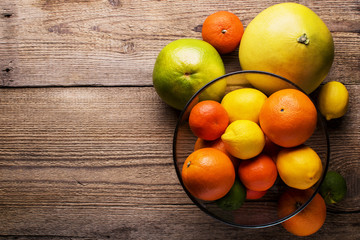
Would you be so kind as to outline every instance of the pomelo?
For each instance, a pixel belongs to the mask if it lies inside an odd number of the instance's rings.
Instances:
[[[272,6],[266,9],[259,14],[250,22],[246,28],[239,47],[239,59],[242,70],[255,70],[271,72],[286,78],[296,84],[307,93],[311,93],[318,87],[328,74],[334,59],[334,47],[332,35],[325,24],[315,12],[303,5],[295,3],[281,3]],[[260,81],[249,79],[250,82],[265,93],[271,93],[284,87],[280,82],[267,80],[266,77]]]
[[[208,43],[198,39],[178,39],[165,46],[160,52],[156,60],[153,71],[153,84],[157,93],[164,102],[178,110],[182,110],[193,95],[202,87],[209,82],[225,74],[225,68],[221,57],[215,48]],[[209,87],[200,95],[200,101],[205,100],[211,100],[220,101],[225,94],[226,84],[226,80],[222,79]]]

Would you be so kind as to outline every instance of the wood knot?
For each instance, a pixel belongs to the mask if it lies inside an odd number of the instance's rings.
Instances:
[[[192,29],[194,32],[200,32],[201,34],[202,30],[202,25],[198,25]]]
[[[121,7],[122,5],[121,1],[119,0],[108,0],[109,4],[113,6],[114,7]]]
[[[3,74],[1,74],[1,77],[0,86],[9,86],[15,81],[12,79],[12,75],[11,73],[14,69],[11,67],[7,67],[1,70]]]
[[[10,18],[14,15],[11,13],[5,12],[7,13],[4,13],[2,14],[4,18]]]
[[[13,70],[11,67],[8,67],[4,69],[1,71],[8,73]]]
[[[123,51],[120,52],[124,53],[131,53],[135,52],[135,44],[132,42],[127,42],[123,45],[122,49],[123,47]]]
[[[68,26],[65,24],[61,24],[53,26],[52,26],[48,28],[48,31],[52,33],[63,34],[68,34],[72,33]]]

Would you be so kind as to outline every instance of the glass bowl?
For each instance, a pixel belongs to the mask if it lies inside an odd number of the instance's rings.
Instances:
[[[329,139],[325,121],[317,109],[318,117],[317,126],[314,133],[304,144],[310,146],[319,156],[323,165],[321,177],[316,184],[312,186],[314,193],[305,203],[297,208],[294,212],[283,218],[278,217],[277,205],[278,199],[284,190],[288,188],[278,176],[275,183],[262,198],[255,200],[246,200],[239,209],[231,211],[222,209],[213,201],[205,201],[195,198],[186,188],[182,180],[181,175],[183,164],[188,156],[194,151],[194,145],[197,138],[192,132],[188,124],[188,120],[189,114],[193,106],[199,101],[201,93],[218,81],[226,80],[227,84],[226,93],[241,88],[248,87],[255,88],[263,92],[268,96],[273,92],[285,88],[293,88],[304,92],[292,82],[280,76],[271,73],[259,71],[238,71],[229,73],[215,79],[204,86],[190,99],[185,107],[182,111],[177,122],[173,140],[173,157],[176,173],[181,184],[184,190],[193,203],[204,212],[212,217],[230,225],[242,228],[260,228],[272,226],[280,223],[294,216],[306,207],[311,201],[317,192],[324,178],[328,168],[330,152]],[[272,81],[274,88],[267,92],[262,90],[263,84],[267,81]]]

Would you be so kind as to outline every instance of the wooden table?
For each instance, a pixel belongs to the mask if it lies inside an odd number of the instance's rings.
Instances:
[[[156,94],[152,84],[152,71],[157,54],[167,43],[180,38],[201,38],[201,26],[207,15],[219,10],[227,10],[239,15],[245,26],[262,10],[281,1],[237,0],[222,1],[188,0],[159,1],[151,0],[1,0],[0,5],[0,230],[0,239],[270,239],[290,239],[294,237],[279,225],[262,229],[240,229],[223,224],[202,212],[190,201],[181,187],[175,173],[172,157],[172,137],[179,112],[165,105]],[[338,171],[345,176],[348,186],[347,200],[328,208],[326,221],[323,227],[308,239],[360,239],[360,214],[359,159],[360,57],[360,2],[356,0],[343,1],[337,0],[309,1],[296,1],[308,6],[320,16],[332,32],[335,44],[335,61],[325,82],[334,80],[344,82],[350,94],[350,108],[343,118],[328,122],[331,146],[331,158],[330,169]],[[240,70],[236,52],[223,56],[227,72]]]

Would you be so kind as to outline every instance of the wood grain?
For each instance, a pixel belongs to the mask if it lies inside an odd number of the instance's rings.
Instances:
[[[202,213],[187,197],[178,181],[174,169],[171,150],[173,133],[179,112],[168,107],[159,99],[152,87],[96,87],[90,88],[20,88],[0,89],[0,214],[0,239],[26,239],[31,238],[54,239],[203,239],[223,239],[225,231],[227,237],[236,238],[240,233],[243,239],[266,239],[272,236],[286,239],[292,237],[280,226],[258,230],[237,229],[223,224]],[[350,232],[346,239],[357,239],[360,233],[351,230],[359,226],[360,211],[358,186],[359,164],[358,158],[360,151],[358,144],[360,132],[353,129],[358,129],[359,113],[350,111],[358,108],[360,98],[355,93],[360,90],[358,85],[350,85],[351,108],[340,122],[331,122],[329,130],[332,152],[331,169],[338,170],[345,176],[350,187],[346,200],[330,208],[327,220],[323,228],[313,236],[322,236],[343,237],[343,232]]]
[[[222,9],[231,11],[238,15],[243,22],[245,27],[258,13],[269,6],[283,1],[195,1],[186,1],[94,0],[71,1],[59,0],[37,0],[19,1],[3,0],[0,4],[0,61],[1,77],[0,86],[72,86],[76,85],[133,86],[152,85],[152,71],[157,54],[167,43],[180,38],[201,38],[201,25],[209,14]],[[316,12],[328,26],[333,35],[335,46],[335,54],[334,67],[329,75],[330,79],[347,79],[347,83],[359,83],[360,75],[359,61],[360,57],[359,24],[359,1],[326,0],[328,1],[293,1],[305,4]],[[223,57],[228,73],[240,69],[236,51]]]
[[[157,54],[167,43],[180,38],[201,38],[202,23],[209,14],[221,10],[228,10],[238,15],[246,27],[259,12],[272,5],[284,1],[276,0],[212,1],[198,0],[147,0],[1,0],[0,5],[0,239],[197,239],[295,239],[280,225],[262,229],[239,229],[222,223],[208,216],[196,207],[186,195],[177,178],[172,159],[172,143],[174,130],[179,113],[162,102],[152,86],[152,71]],[[326,223],[318,232],[307,239],[360,239],[360,189],[359,185],[360,123],[360,51],[360,5],[358,0],[326,0],[320,1],[294,0],[311,8],[322,18],[332,33],[335,45],[335,60],[325,82],[333,80],[344,82],[350,93],[350,107],[345,117],[327,122],[331,147],[330,169],[338,171],[347,179],[348,193],[344,201],[328,207]],[[240,70],[236,51],[222,57],[228,72]]]

